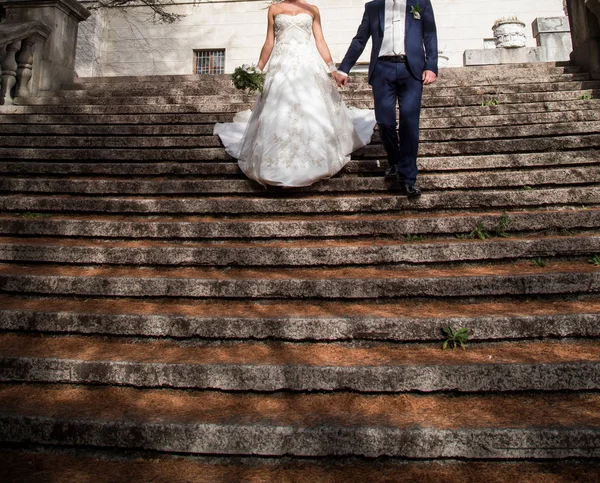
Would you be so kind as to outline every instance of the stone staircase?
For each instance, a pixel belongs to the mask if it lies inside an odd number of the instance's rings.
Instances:
[[[600,461],[600,82],[564,63],[444,70],[436,86],[425,90],[420,164],[423,198],[412,202],[389,191],[382,177],[385,155],[378,139],[358,152],[340,176],[306,189],[266,190],[244,178],[212,133],[214,122],[231,120],[234,112],[253,106],[251,97],[234,92],[227,77],[158,77],[79,79],[62,91],[0,109],[0,444],[2,481],[170,481],[509,481],[532,482],[599,481]],[[468,350],[442,351],[442,327],[469,328]],[[358,77],[344,95],[351,106],[373,107],[366,79]]]

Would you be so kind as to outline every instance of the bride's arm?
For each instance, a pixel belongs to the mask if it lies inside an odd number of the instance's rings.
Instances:
[[[313,32],[317,49],[319,53],[327,65],[329,66],[330,70],[334,70],[335,68],[331,54],[324,37],[321,24],[321,20],[320,13],[317,7],[313,7],[314,9]]]
[[[261,70],[263,70],[267,63],[271,55],[274,45],[274,6],[270,6],[268,12],[268,27],[266,39],[262,49],[257,67]]]

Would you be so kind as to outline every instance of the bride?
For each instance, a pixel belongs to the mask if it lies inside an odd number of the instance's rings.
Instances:
[[[269,6],[268,15],[268,32],[257,67],[263,70],[269,61],[263,92],[258,98],[253,111],[245,111],[236,115],[233,123],[216,124],[214,133],[220,137],[228,153],[238,160],[241,170],[250,178],[262,184],[287,187],[302,187],[332,176],[342,169],[350,160],[350,153],[369,143],[375,126],[374,111],[347,108],[328,73],[336,70],[329,50],[322,33],[320,14],[318,8],[302,0],[285,0]]]

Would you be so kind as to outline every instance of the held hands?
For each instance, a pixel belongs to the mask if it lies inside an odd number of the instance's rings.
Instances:
[[[332,76],[336,83],[338,87],[346,86],[348,84],[349,80],[349,76],[341,74],[337,71],[332,73]]]
[[[422,78],[424,85],[428,85],[433,83],[437,80],[437,76],[434,72],[429,70],[425,70],[423,73]]]

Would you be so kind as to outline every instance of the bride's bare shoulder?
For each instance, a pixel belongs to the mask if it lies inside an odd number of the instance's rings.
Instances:
[[[316,17],[320,15],[320,13],[318,7],[315,5],[309,4],[307,3],[306,5],[308,10],[309,10],[313,17]]]

